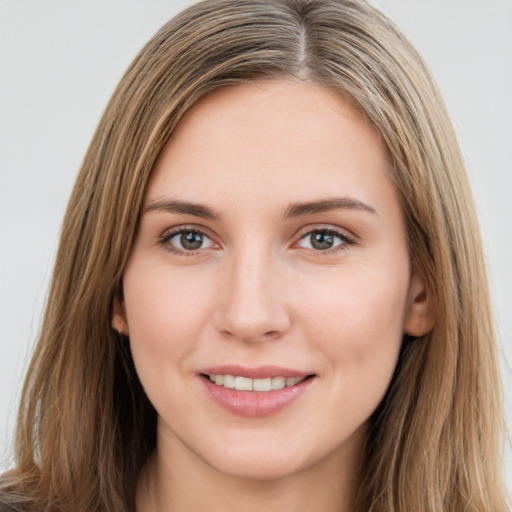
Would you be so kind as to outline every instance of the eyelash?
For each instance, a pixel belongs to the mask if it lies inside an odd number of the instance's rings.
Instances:
[[[204,249],[192,250],[182,250],[173,246],[170,242],[173,238],[180,234],[189,233],[200,235],[209,240],[212,239],[202,230],[197,228],[187,227],[180,227],[180,228],[165,232],[159,239],[158,243],[165,247],[166,250],[171,253],[183,256],[193,256],[198,254]]]
[[[324,235],[329,235],[339,239],[342,242],[333,247],[323,250],[312,248],[308,250],[314,251],[315,254],[322,256],[327,256],[339,252],[337,251],[345,250],[356,243],[356,241],[344,231],[338,230],[331,227],[317,227],[319,228],[309,229],[302,234],[299,239],[299,242],[311,236],[316,233],[320,233]]]
[[[312,251],[316,254],[323,256],[330,255],[341,250],[346,250],[357,242],[344,231],[334,229],[331,227],[327,228],[320,227],[312,229],[309,229],[301,234],[299,240],[294,245],[316,233],[320,233],[326,235],[330,235],[342,241],[333,247],[322,250],[321,249],[307,248],[305,249]],[[188,233],[200,235],[214,243],[210,237],[201,229],[184,226],[164,233],[157,242],[164,247],[167,251],[171,253],[183,256],[194,256],[199,254],[206,248],[201,248],[197,250],[182,250],[173,246],[170,242],[174,237],[181,234]]]

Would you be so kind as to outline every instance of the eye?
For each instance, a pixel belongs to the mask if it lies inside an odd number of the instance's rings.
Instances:
[[[169,232],[165,234],[160,241],[170,252],[179,253],[194,253],[200,250],[210,248],[215,246],[214,242],[204,233],[195,229],[179,228],[181,229]]]
[[[334,250],[341,249],[347,246],[355,243],[353,239],[348,236],[344,233],[329,229],[316,229],[310,231],[303,236],[297,244],[301,247],[317,251],[321,251],[325,252],[334,249]]]

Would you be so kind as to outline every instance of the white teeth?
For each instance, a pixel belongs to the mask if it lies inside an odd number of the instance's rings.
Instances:
[[[285,385],[287,386],[291,386],[295,385],[303,379],[301,378],[296,378],[290,377],[292,378],[286,378]]]
[[[253,391],[270,391],[272,388],[271,378],[266,378],[264,379],[254,379],[252,386]]]
[[[236,390],[245,391],[252,391],[252,379],[247,378],[238,376],[234,378],[234,386]]]
[[[287,378],[283,377],[277,377],[258,379],[253,379],[239,376],[225,375],[208,375],[210,381],[217,385],[232,389],[243,391],[252,391],[263,392],[280,389],[298,384],[306,378],[304,377],[291,377]]]
[[[222,377],[224,381],[223,384],[224,387],[232,389],[234,388],[234,376],[229,375],[226,375]]]
[[[273,377],[271,383],[272,389],[281,389],[285,387],[286,383],[286,379],[283,377]]]

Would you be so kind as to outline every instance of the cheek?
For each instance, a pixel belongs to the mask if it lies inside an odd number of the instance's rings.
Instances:
[[[344,379],[347,386],[354,386],[354,390],[363,382],[368,386],[378,389],[387,386],[395,367],[403,336],[403,321],[408,282],[402,273],[388,272],[388,275],[375,271],[352,269],[337,276],[332,276],[318,286],[313,287],[304,295],[308,299],[302,305],[308,336],[313,342],[317,350],[325,355],[336,378]]]
[[[352,272],[352,277],[347,275],[340,281],[330,280],[331,287],[327,285],[323,293],[314,293],[312,289],[308,302],[313,308],[304,308],[308,337],[324,364],[325,394],[319,415],[331,431],[333,439],[350,434],[365,424],[382,400],[388,388],[396,366],[403,336],[403,313],[407,286],[403,281],[399,284],[387,279],[379,279],[376,275]]]
[[[372,342],[376,335],[379,339],[391,329],[396,335],[402,328],[407,290],[407,281],[400,275],[393,277],[363,270],[348,270],[337,274],[334,273],[312,284],[302,296],[303,315],[309,319],[321,331],[338,331],[344,337],[357,336],[360,342]],[[372,331],[374,335],[364,341],[358,335],[366,332],[369,336]]]
[[[130,336],[136,336],[148,334],[150,339],[166,339],[165,343],[171,343],[174,338],[180,339],[191,335],[203,319],[203,312],[208,306],[208,294],[204,278],[200,273],[172,272],[164,265],[139,265],[135,262],[126,269],[123,285]]]
[[[210,315],[207,289],[199,277],[176,274],[158,265],[138,265],[134,261],[126,270],[123,284],[126,310],[132,354],[138,373],[145,387],[153,380],[158,379],[161,383],[173,381],[180,372],[169,371],[169,366],[180,369],[186,368],[187,356],[194,350],[205,322]]]

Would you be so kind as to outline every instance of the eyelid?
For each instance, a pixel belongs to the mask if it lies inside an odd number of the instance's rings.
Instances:
[[[169,252],[187,256],[197,255],[207,250],[216,249],[220,248],[221,244],[217,241],[218,237],[210,232],[211,231],[203,226],[194,224],[184,224],[175,226],[165,229],[158,238],[157,243],[165,247]],[[350,232],[343,228],[329,224],[310,224],[299,229],[293,237],[294,241],[292,247],[296,246],[299,242],[309,235],[318,232],[330,233],[338,237],[343,242],[331,248],[322,250],[311,248],[302,248],[315,253],[324,255],[331,254],[339,250],[345,249],[357,243],[357,238]],[[169,245],[169,240],[183,232],[193,232],[198,233],[210,240],[213,246],[211,247],[200,248],[196,250],[182,250],[177,247]]]
[[[357,243],[356,237],[347,230],[339,227],[328,224],[311,224],[301,228],[296,234],[294,238],[295,240],[293,244],[294,246],[309,235],[316,232],[322,232],[331,233],[340,238],[344,242],[337,245],[332,248],[323,250],[304,248],[304,249],[312,251],[318,254],[322,254],[326,255],[349,247]]]
[[[196,255],[207,250],[216,249],[220,247],[220,244],[216,241],[216,237],[209,232],[211,231],[202,226],[191,224],[187,224],[185,225],[180,225],[165,229],[162,234],[158,238],[157,243],[165,247],[169,252],[181,255],[190,256]],[[196,250],[183,250],[170,244],[170,240],[181,233],[186,233],[191,232],[200,234],[212,242],[212,247],[200,248]]]
[[[335,233],[339,234],[344,237],[352,239],[356,241],[357,237],[349,230],[333,224],[323,223],[310,223],[297,230],[294,237],[299,238],[312,232],[319,231],[331,231]]]

